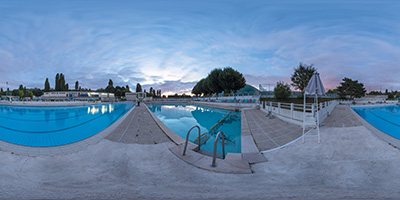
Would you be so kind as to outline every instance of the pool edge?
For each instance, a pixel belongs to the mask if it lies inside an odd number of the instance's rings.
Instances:
[[[351,111],[356,118],[360,120],[360,122],[378,138],[397,148],[400,148],[400,140],[382,131],[371,124],[363,118],[357,113],[352,109],[352,106],[349,106]],[[366,106],[365,104],[364,106]],[[360,107],[359,105],[358,107]]]

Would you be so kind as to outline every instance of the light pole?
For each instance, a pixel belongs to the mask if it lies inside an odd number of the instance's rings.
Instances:
[[[6,98],[10,98],[8,96],[9,87],[8,86],[8,82],[6,82],[6,88],[7,86],[6,93]]]

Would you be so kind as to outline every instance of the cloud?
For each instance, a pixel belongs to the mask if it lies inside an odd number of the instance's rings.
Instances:
[[[184,93],[186,94],[190,94],[192,89],[197,82],[183,82],[180,80],[176,81],[165,81],[161,84],[142,85],[142,88],[145,89],[147,90],[145,91],[149,91],[150,87],[154,87],[152,88],[156,90],[162,89],[161,90],[163,94],[172,95],[176,93],[180,94]]]
[[[128,85],[133,88],[139,83],[146,87],[161,88],[164,92],[178,93],[189,92],[195,83],[206,76],[213,68],[230,66],[243,73],[248,83],[257,86],[261,84],[274,84],[281,79],[288,83],[293,70],[301,62],[317,66],[326,88],[335,88],[343,77],[347,77],[359,80],[369,87],[393,87],[400,90],[400,84],[396,82],[400,74],[400,43],[397,37],[400,33],[400,29],[396,20],[400,17],[397,11],[398,5],[391,5],[372,3],[362,5],[351,3],[344,4],[333,2],[328,3],[310,2],[306,4],[260,1],[244,2],[240,1],[214,2],[159,1],[155,4],[150,2],[123,1],[119,4],[114,4],[107,1],[86,2],[64,1],[43,1],[35,2],[7,1],[0,6],[0,65],[0,87],[5,87],[5,81],[10,82],[10,86],[14,88],[21,84],[31,87],[43,88],[44,80],[48,77],[52,85],[56,73],[65,73],[67,82],[72,86],[77,79],[85,87],[94,89],[106,87],[109,79],[113,79],[115,85]]]

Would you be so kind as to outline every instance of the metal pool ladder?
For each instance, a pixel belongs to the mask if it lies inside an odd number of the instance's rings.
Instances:
[[[200,131],[200,127],[197,125],[196,125],[189,129],[188,133],[187,131],[187,136],[186,138],[184,150],[182,155],[185,156],[186,151],[188,143],[189,135],[192,129],[197,128],[198,130],[199,138],[198,136],[199,140],[198,150],[200,150],[201,143],[200,140],[200,135],[201,137]]]
[[[216,167],[216,163],[217,147],[217,142],[220,135],[222,136],[222,154],[223,152],[222,156],[224,160],[225,158],[225,136],[223,132],[224,131],[219,131],[216,136],[216,137],[214,141],[214,150],[213,154],[212,167]],[[201,146],[200,137],[200,127],[197,125],[196,125],[189,129],[189,130],[187,134],[185,143],[184,150],[182,154],[184,156],[185,156],[188,143],[189,135],[192,129],[196,128],[198,129],[199,139],[199,144],[197,148],[199,151],[200,149],[200,144]]]
[[[221,133],[222,137],[222,152],[223,150],[222,154],[224,160],[225,158],[225,144],[224,139],[225,137],[223,131],[219,131],[216,136],[214,143],[214,150],[213,154],[212,167],[216,167],[216,157],[217,151],[216,153],[217,149],[217,142],[220,135]]]

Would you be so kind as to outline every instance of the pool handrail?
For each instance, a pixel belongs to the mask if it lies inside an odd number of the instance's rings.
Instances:
[[[188,143],[189,135],[192,129],[197,127],[198,129],[199,139],[198,150],[200,150],[200,144],[201,146],[200,138],[201,134],[200,131],[200,127],[198,125],[194,125],[194,126],[190,128],[187,134],[185,144],[184,150],[182,155],[185,156],[186,151]]]
[[[224,139],[225,137],[223,131],[219,131],[216,136],[215,138],[214,145],[214,150],[213,154],[212,167],[216,167],[216,156],[217,152],[216,154],[217,148],[217,143],[220,133],[222,136],[222,152],[223,150],[222,155],[224,160],[225,158],[225,144]]]
[[[200,137],[206,134],[211,132],[216,126],[217,128],[217,124],[218,125],[230,115],[233,111],[230,111],[227,115],[223,116],[225,117],[221,119],[207,132],[205,132],[195,139],[194,141],[195,143],[198,139],[199,140]]]

